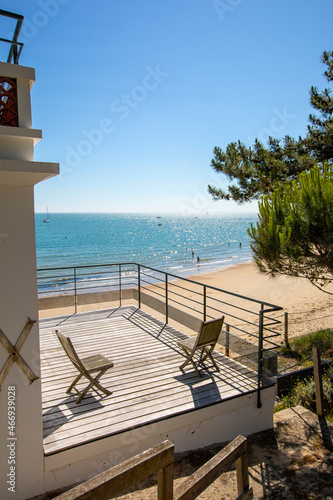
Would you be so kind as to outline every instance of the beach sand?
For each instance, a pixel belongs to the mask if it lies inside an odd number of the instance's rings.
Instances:
[[[289,338],[322,329],[331,328],[333,324],[333,296],[320,290],[303,278],[294,278],[286,276],[271,278],[259,271],[255,263],[250,262],[200,277],[197,281],[203,282],[209,285],[214,286],[283,307],[283,311],[277,314],[282,317],[284,312],[288,312]],[[325,289],[333,294],[333,283]]]
[[[304,279],[283,276],[273,279],[261,273],[253,262],[236,265],[213,273],[196,276],[188,279],[215,287],[283,307],[283,311],[279,311],[277,315],[281,321],[284,317],[284,312],[288,312],[288,322],[289,338],[312,332],[321,329],[331,328],[333,324],[333,296],[319,290]],[[48,310],[40,310],[40,318],[69,314],[73,312],[73,307],[61,307],[53,308],[51,303]],[[108,302],[98,302],[80,306],[79,312],[114,307]],[[326,289],[333,293],[333,284]]]

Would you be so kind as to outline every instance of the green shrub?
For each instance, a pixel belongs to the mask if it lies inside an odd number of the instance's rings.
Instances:
[[[300,405],[312,411],[316,412],[316,398],[314,377],[302,380],[297,382],[297,383],[288,395],[284,396],[276,405],[275,412],[287,408]],[[333,412],[333,367],[332,365],[323,377],[323,390],[324,406],[325,412],[329,414]]]
[[[280,349],[281,354],[288,354],[297,357],[301,358],[305,358],[312,355],[312,347],[315,346],[319,349],[322,357],[333,358],[333,330],[329,329],[327,330],[322,330],[309,334],[294,338],[289,343],[289,349],[285,345]]]

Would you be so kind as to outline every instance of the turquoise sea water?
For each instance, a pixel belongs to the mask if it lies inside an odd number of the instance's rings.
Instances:
[[[199,274],[217,270],[239,263],[251,260],[250,241],[246,231],[250,224],[258,219],[256,214],[219,214],[194,216],[190,215],[124,214],[50,214],[50,223],[43,223],[46,214],[36,214],[36,234],[37,264],[38,268],[49,268],[123,262],[135,262],[182,276]],[[196,263],[199,255],[200,264]]]

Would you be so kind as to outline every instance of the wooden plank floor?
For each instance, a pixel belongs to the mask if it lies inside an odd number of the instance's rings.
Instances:
[[[215,403],[256,389],[256,374],[244,366],[219,353],[213,354],[222,371],[204,370],[202,379],[198,378],[193,369],[188,366],[184,375],[178,368],[185,358],[177,344],[177,340],[187,337],[181,332],[157,320],[134,306],[44,319],[40,321],[40,334],[42,369],[42,387],[44,450],[46,455],[117,433],[167,417]],[[109,397],[92,392],[78,405],[74,403],[75,397],[66,394],[66,390],[78,372],[66,356],[55,334],[55,329],[70,337],[80,357],[100,353],[114,362],[114,366],[101,379],[101,384],[113,392]]]

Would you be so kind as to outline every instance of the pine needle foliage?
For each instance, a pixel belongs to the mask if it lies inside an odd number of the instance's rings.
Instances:
[[[311,155],[321,162],[333,158],[333,97],[330,89],[325,89],[321,93],[316,87],[312,86],[310,92],[310,101],[313,108],[317,110],[319,114],[317,115],[310,114],[309,118],[310,124],[308,127],[308,134],[305,141],[307,148]],[[327,52],[326,50],[321,57],[321,61],[328,67],[324,73],[324,75],[329,83],[333,81],[333,51]]]
[[[318,165],[314,167],[308,172],[303,172],[300,176],[298,181],[293,181],[285,186],[277,189],[270,195],[265,195],[259,203],[259,221],[255,224],[251,224],[248,233],[252,240],[251,247],[253,251],[255,261],[260,271],[271,276],[286,275],[296,277],[303,277],[322,290],[333,280],[333,167],[325,164],[322,170]]]
[[[228,200],[232,199],[240,204],[246,202],[259,199],[264,195],[271,193],[280,186],[297,178],[300,173],[309,171],[316,164],[325,162],[333,164],[333,99],[331,90],[327,88],[321,92],[313,85],[310,92],[310,102],[317,114],[310,114],[307,134],[305,138],[300,137],[296,140],[289,136],[280,139],[270,137],[266,146],[256,138],[253,146],[248,147],[240,141],[233,142],[227,145],[225,151],[219,147],[214,148],[214,156],[210,164],[216,172],[224,174],[230,183],[226,191],[208,184],[208,191],[215,200],[223,199]],[[333,51],[324,51],[320,60],[326,65],[325,77],[329,83],[333,82]]]

